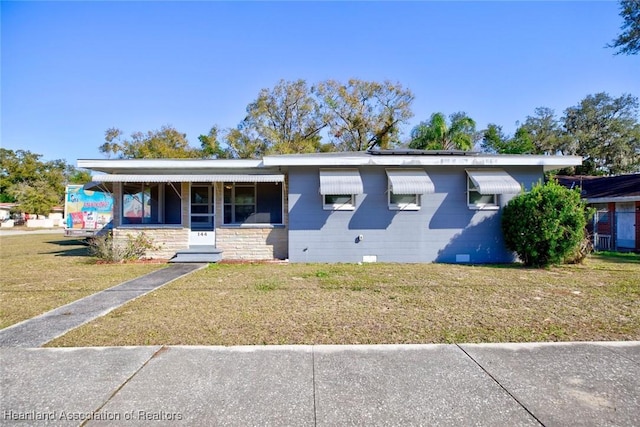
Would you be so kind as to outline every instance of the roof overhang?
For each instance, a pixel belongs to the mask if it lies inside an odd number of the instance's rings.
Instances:
[[[400,166],[404,167],[411,166],[451,166],[474,167],[542,166],[545,171],[565,168],[582,165],[582,157],[576,156],[528,155],[486,155],[482,154],[471,156],[441,155],[396,155],[392,156],[372,155],[365,152],[355,152],[351,153],[323,153],[265,156],[262,163],[266,167],[313,166],[326,167],[385,166]]]
[[[190,175],[186,174],[105,174],[103,175],[93,175],[91,179],[95,182],[109,183],[107,182],[138,182],[142,183],[175,182],[197,182],[201,183],[218,182],[284,182],[284,174],[194,174]]]
[[[485,167],[533,166],[540,166],[546,171],[581,165],[583,159],[579,156],[532,155],[490,155],[486,154],[468,155],[435,154],[431,155],[414,155],[410,154],[392,155],[372,155],[366,152],[344,152],[342,153],[321,153],[266,156],[261,160],[215,159],[105,159],[99,160],[81,159],[77,162],[78,167],[113,174],[125,174],[129,173],[142,174],[162,174],[183,173],[204,174],[220,172],[249,173],[258,169],[267,172],[271,168],[278,172],[278,167],[299,166],[332,167],[382,166],[412,167],[438,166]]]
[[[107,173],[120,174],[142,174],[146,173],[151,174],[200,173],[205,174],[210,173],[214,173],[219,170],[222,171],[246,172],[260,168],[263,168],[263,160],[208,159],[210,160],[194,159],[118,159],[94,160],[80,159],[77,163],[78,167]]]
[[[587,203],[612,203],[616,202],[618,203],[631,202],[635,202],[640,201],[640,194],[635,196],[627,196],[611,197],[589,198],[585,199]]]

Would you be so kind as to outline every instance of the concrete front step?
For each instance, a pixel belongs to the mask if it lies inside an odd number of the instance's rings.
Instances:
[[[200,263],[204,262],[209,263],[214,263],[222,260],[222,250],[218,249],[213,246],[205,246],[200,245],[196,246],[191,246],[187,249],[177,251],[174,257],[169,260],[170,263]]]

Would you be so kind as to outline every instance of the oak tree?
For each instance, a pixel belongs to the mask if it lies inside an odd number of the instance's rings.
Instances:
[[[341,151],[361,151],[376,148],[387,149],[398,142],[400,126],[413,116],[410,108],[414,97],[411,91],[402,87],[400,83],[367,81],[352,78],[345,84],[332,79],[319,83],[314,89],[324,112],[324,116],[329,128],[329,135],[336,150]]]
[[[185,134],[181,133],[171,126],[166,125],[157,130],[149,131],[145,133],[141,132],[134,132],[129,138],[125,138],[122,130],[115,128],[108,129],[105,133],[105,141],[98,149],[108,157],[114,156],[120,159],[161,158],[198,158],[203,157],[202,151],[190,146]]]

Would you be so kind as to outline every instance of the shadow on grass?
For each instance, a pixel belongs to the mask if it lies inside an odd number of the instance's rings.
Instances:
[[[56,251],[52,251],[42,252],[42,254],[53,254],[56,256],[62,256],[77,257],[81,256],[90,257],[88,247],[83,241],[79,240],[68,240],[64,239],[66,240],[50,241],[46,242],[46,243],[62,247],[61,249]]]

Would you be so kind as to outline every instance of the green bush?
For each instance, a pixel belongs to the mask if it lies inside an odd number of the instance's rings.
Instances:
[[[94,256],[103,261],[112,262],[119,262],[136,260],[144,257],[147,251],[158,249],[151,238],[142,232],[134,236],[128,234],[126,243],[118,244],[114,243],[111,230],[103,235],[95,237],[89,240],[89,253]]]
[[[585,238],[585,228],[587,220],[587,211],[586,206],[580,197],[579,189],[570,190],[560,185],[555,181],[550,181],[543,185],[538,183],[530,192],[521,194],[511,200],[503,210],[502,221],[502,228],[507,248],[517,253],[526,266],[545,266],[562,263],[572,255]]]

